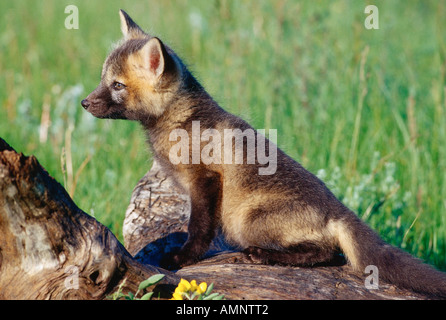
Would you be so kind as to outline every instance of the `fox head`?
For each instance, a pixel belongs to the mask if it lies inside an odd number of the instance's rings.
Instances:
[[[109,55],[103,65],[100,83],[96,89],[87,96],[81,103],[83,107],[93,115],[99,118],[105,118],[139,120],[150,117],[157,117],[161,115],[181,85],[181,77],[183,65],[172,50],[163,44],[161,40],[145,33],[124,11],[120,9],[121,27],[124,38],[121,42]]]

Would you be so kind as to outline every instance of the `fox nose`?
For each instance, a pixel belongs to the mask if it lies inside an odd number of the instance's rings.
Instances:
[[[90,103],[87,99],[83,99],[81,102],[81,106],[82,105],[84,109],[88,109],[89,105],[90,107]]]

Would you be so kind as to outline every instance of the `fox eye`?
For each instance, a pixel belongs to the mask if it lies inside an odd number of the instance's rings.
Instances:
[[[113,86],[113,89],[117,90],[121,90],[125,88],[126,86],[123,84],[119,82],[114,82],[112,86]]]

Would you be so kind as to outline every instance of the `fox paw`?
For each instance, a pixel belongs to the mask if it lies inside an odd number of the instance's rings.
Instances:
[[[195,260],[180,252],[171,252],[164,255],[160,262],[160,267],[161,267],[168,270],[177,270],[188,265],[194,264]]]
[[[246,258],[251,262],[255,264],[264,264],[267,262],[265,258],[264,250],[258,247],[254,247],[252,246],[247,248],[242,251]]]

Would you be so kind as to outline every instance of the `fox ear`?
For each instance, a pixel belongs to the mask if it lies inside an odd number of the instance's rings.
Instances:
[[[134,22],[126,12],[121,9],[119,13],[120,14],[121,26],[121,30],[126,40],[145,37],[146,35],[142,29]]]
[[[141,54],[143,55],[146,67],[156,79],[159,79],[166,69],[169,69],[173,63],[172,59],[169,55],[161,40],[156,37],[153,37],[147,42],[141,50]]]

